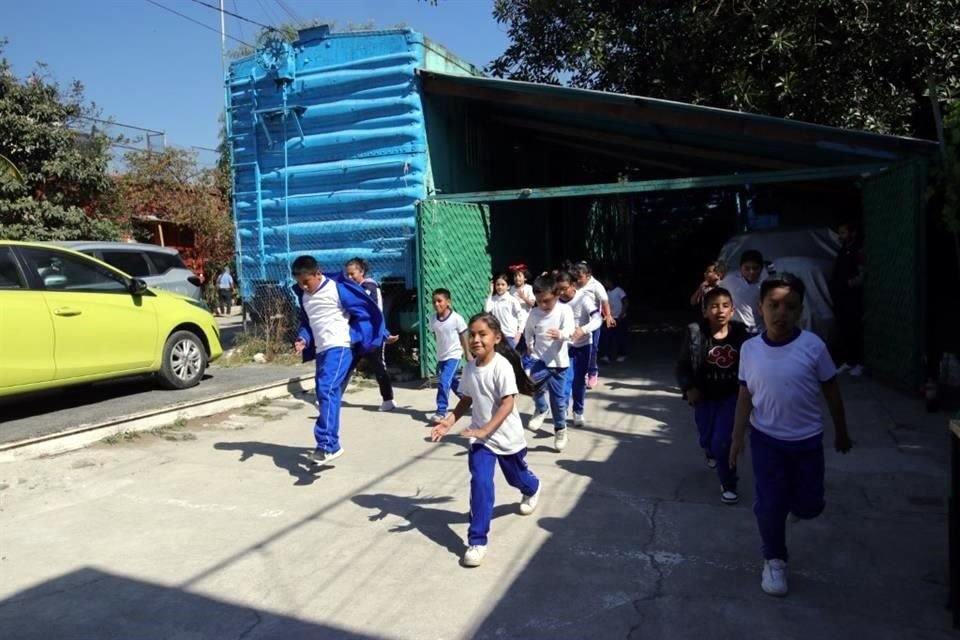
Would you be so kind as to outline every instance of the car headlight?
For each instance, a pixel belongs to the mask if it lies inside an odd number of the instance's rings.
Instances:
[[[205,311],[210,312],[210,308],[206,302],[198,300],[189,299],[184,301],[189,304],[204,310]]]

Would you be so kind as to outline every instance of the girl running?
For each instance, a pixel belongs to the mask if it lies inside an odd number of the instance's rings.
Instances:
[[[439,441],[472,406],[471,425],[461,434],[470,438],[469,467],[471,474],[470,519],[467,549],[461,561],[465,567],[479,567],[485,554],[494,505],[494,468],[498,463],[508,483],[521,491],[520,514],[530,515],[536,508],[541,491],[541,482],[529,469],[526,462],[527,444],[515,400],[518,393],[530,394],[534,393],[534,384],[523,371],[519,356],[506,344],[499,322],[488,312],[471,317],[469,325],[469,347],[474,359],[465,366],[460,387],[461,397],[455,409],[434,427],[431,435],[434,442]]]
[[[504,273],[495,277],[491,284],[491,292],[485,304],[485,312],[491,313],[499,322],[504,335],[504,339],[511,348],[516,348],[526,320],[527,312],[523,311],[522,304],[517,297],[509,294],[509,283],[508,278]]]

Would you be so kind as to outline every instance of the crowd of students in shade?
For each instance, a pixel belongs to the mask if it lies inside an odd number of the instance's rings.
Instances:
[[[844,453],[851,449],[834,364],[821,338],[798,327],[805,293],[804,282],[786,273],[764,280],[762,255],[748,250],[741,257],[739,271],[725,276],[716,263],[707,267],[703,282],[690,298],[701,318],[687,328],[676,373],[684,399],[692,406],[706,464],[717,472],[722,503],[733,504],[739,500],[737,468],[748,426],[755,481],[754,509],[763,551],[762,590],[771,595],[786,595],[786,522],[789,514],[801,519],[817,517],[824,508],[823,420],[818,395],[824,394],[835,426],[835,449]],[[572,427],[586,424],[586,392],[599,380],[598,357],[623,361],[627,356],[627,295],[615,282],[599,283],[586,263],[575,263],[532,279],[523,264],[493,278],[484,310],[466,319],[453,309],[452,293],[444,288],[433,291],[429,325],[436,338],[437,392],[432,440],[440,441],[469,410],[471,424],[460,434],[469,438],[470,520],[463,566],[478,567],[485,556],[494,504],[494,470],[498,464],[509,485],[521,491],[520,514],[532,514],[542,494],[542,484],[526,463],[527,443],[517,404],[517,395],[532,395],[535,407],[526,427],[538,431],[549,414],[553,421],[555,451],[562,452],[569,442],[568,406],[572,405]],[[340,399],[354,367],[364,356],[373,362],[385,411],[396,408],[384,358],[384,345],[395,338],[385,328],[380,290],[361,258],[350,260],[342,273],[323,274],[314,258],[304,255],[293,262],[294,287],[300,301],[301,327],[294,347],[308,359],[315,359],[318,415],[314,428],[316,448],[310,459],[323,466],[344,455],[339,440]],[[458,397],[450,411],[449,394]]]

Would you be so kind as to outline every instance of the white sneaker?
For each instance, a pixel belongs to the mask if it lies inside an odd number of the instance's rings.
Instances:
[[[573,422],[574,426],[584,426],[585,422],[583,414],[573,413]]]
[[[627,357],[623,355],[619,356],[614,360],[618,363],[622,363],[626,361],[627,359]]]
[[[529,420],[527,426],[531,430],[539,430],[543,424],[547,414],[546,412],[542,413],[535,413]]]
[[[309,457],[312,462],[317,465],[326,465],[330,463],[343,455],[345,451],[343,447],[334,452],[326,452],[320,449],[316,449]]]
[[[786,573],[786,562],[780,559],[773,559],[769,560],[765,560],[762,575],[761,588],[766,594],[774,596],[785,596],[788,592],[788,587]]]
[[[566,446],[568,442],[568,437],[566,428],[556,431],[555,436],[555,447],[558,452],[562,451]]]
[[[850,368],[849,375],[855,377],[859,377],[864,374],[864,370],[863,366],[858,364]]]
[[[384,412],[388,412],[394,410],[396,406],[393,400],[384,400],[380,407],[378,411]]]
[[[736,492],[728,490],[722,490],[721,495],[721,503],[732,505],[738,503],[738,495]]]
[[[529,515],[533,513],[537,506],[542,489],[542,480],[535,494],[528,496],[522,496],[522,498],[519,509],[522,515]]]
[[[435,414],[430,418],[431,422],[435,423],[439,423],[440,422],[446,417],[445,414],[441,414],[437,413],[438,414]]]
[[[605,364],[609,364],[610,362],[610,358],[607,356],[601,356],[600,358],[600,362]]]
[[[845,374],[851,370],[851,365],[847,363],[843,363],[840,367],[837,368],[837,373],[840,374]]]
[[[486,552],[486,545],[470,545],[464,554],[462,560],[463,565],[466,567],[476,567],[480,565]]]

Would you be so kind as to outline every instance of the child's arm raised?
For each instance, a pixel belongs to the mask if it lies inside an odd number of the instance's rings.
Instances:
[[[750,414],[752,409],[752,396],[747,388],[746,384],[741,384],[737,401],[732,439],[728,462],[730,469],[736,468],[737,462],[744,449],[745,434],[749,421]]]
[[[443,418],[431,431],[431,437],[434,442],[439,441],[469,409],[472,404],[472,399],[468,396],[462,396],[453,411]]]
[[[502,398],[500,405],[489,421],[481,427],[474,429],[467,428],[461,435],[468,437],[473,437],[481,439],[486,439],[496,431],[513,411],[515,399],[514,395],[509,395]]]
[[[850,438],[848,433],[844,407],[838,383],[835,378],[820,384],[834,423],[835,429],[835,447],[836,451],[845,454],[852,448],[853,442]]]

